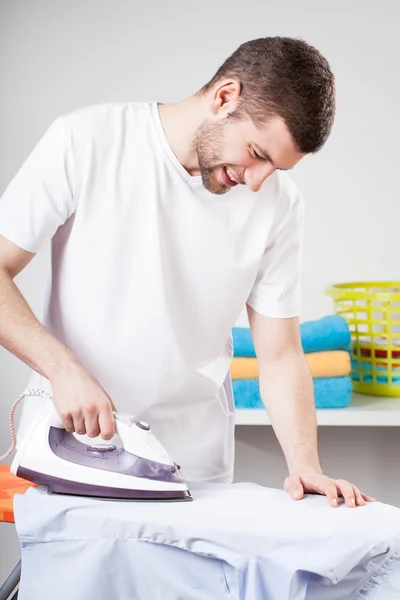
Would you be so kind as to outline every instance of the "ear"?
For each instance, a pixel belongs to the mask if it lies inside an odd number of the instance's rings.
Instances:
[[[210,108],[214,115],[226,116],[235,110],[238,104],[242,87],[240,82],[235,79],[227,79],[220,82],[213,88]]]

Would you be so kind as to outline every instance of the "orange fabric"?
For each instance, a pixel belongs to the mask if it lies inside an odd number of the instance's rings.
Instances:
[[[351,371],[351,364],[349,352],[343,351],[325,351],[305,354],[305,357],[312,376],[314,378],[340,377],[349,375]],[[231,375],[233,380],[243,379],[258,379],[259,375],[258,364],[257,358],[249,357],[237,357],[235,356],[230,364]]]
[[[16,493],[23,494],[29,487],[33,486],[38,487],[32,483],[16,476],[10,473],[10,467],[7,465],[0,465],[0,522],[7,522],[12,523],[14,522],[13,507],[13,498]]]

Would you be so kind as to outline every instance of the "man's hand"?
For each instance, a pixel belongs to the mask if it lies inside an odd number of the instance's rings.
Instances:
[[[285,479],[284,488],[294,500],[301,500],[306,493],[326,495],[329,503],[333,508],[339,505],[339,497],[343,497],[348,507],[362,506],[369,502],[375,501],[375,499],[361,492],[356,486],[345,480],[334,480],[321,473],[313,471],[305,471],[292,474]]]
[[[105,439],[111,439],[115,432],[115,420],[113,414],[116,409],[112,401],[96,379],[78,362],[71,362],[59,369],[51,380],[53,391],[53,401],[56,409],[67,431],[79,434],[86,434],[90,437],[96,437],[100,435]]]

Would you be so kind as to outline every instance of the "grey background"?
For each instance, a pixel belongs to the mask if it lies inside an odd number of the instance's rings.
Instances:
[[[307,213],[302,320],[316,318],[332,311],[331,300],[324,295],[325,285],[338,281],[382,279],[399,279],[398,227],[400,214],[397,175],[400,95],[398,38],[400,10],[395,0],[376,3],[354,0],[327,2],[315,0],[269,2],[264,0],[183,2],[104,0],[62,0],[0,1],[0,195],[55,116],[86,105],[112,101],[174,101],[190,95],[209,79],[223,60],[245,40],[272,35],[299,36],[315,46],[327,57],[337,78],[337,119],[331,138],[321,153],[304,160],[291,174],[306,198]],[[352,480],[382,500],[400,505],[398,457],[400,448],[396,428],[331,428],[320,431],[321,455],[327,474]],[[269,427],[238,427],[236,479],[246,479],[281,488],[286,473],[282,453]],[[8,407],[24,388],[28,372],[27,367],[0,348],[0,455],[9,443]],[[36,314],[40,317],[49,258],[45,251],[15,280]],[[18,558],[19,548],[13,525],[0,525],[0,582]],[[247,323],[244,314],[238,324]]]

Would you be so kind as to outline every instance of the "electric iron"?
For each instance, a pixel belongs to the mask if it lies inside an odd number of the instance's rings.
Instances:
[[[171,459],[164,448],[153,434],[149,425],[128,414],[114,413],[116,432],[122,443],[122,449],[103,440],[98,443],[93,440],[93,445],[82,442],[78,438],[87,438],[66,431],[52,403],[43,413],[22,439],[10,468],[12,473],[22,478],[46,487],[50,493],[87,496],[104,499],[135,500],[191,501],[192,497],[180,472],[180,468]],[[10,421],[13,440],[13,446],[0,460],[4,460],[15,448],[16,438],[13,423],[13,413],[18,402],[26,395],[44,396],[42,392],[35,390],[26,390],[14,404],[10,413]]]

